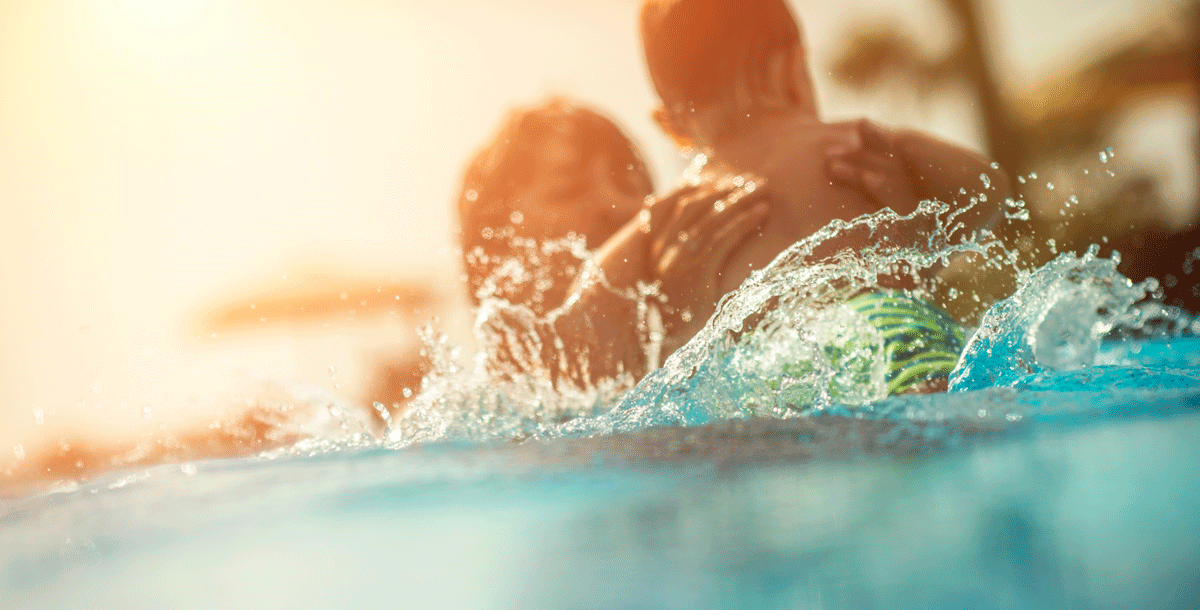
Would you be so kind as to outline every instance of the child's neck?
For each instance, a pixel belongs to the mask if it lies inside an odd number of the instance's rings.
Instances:
[[[809,113],[795,112],[774,114],[760,117],[756,120],[742,124],[736,132],[717,139],[708,147],[710,160],[708,168],[722,172],[737,174],[754,171],[763,167],[771,156],[777,153],[776,143],[779,139],[780,135],[809,124],[820,124],[819,118]]]

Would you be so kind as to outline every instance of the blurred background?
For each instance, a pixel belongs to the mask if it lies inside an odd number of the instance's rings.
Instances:
[[[637,0],[338,0],[9,0],[0,4],[0,469],[81,437],[120,439],[212,421],[217,412],[275,387],[311,386],[358,401],[397,401],[420,380],[418,325],[430,322],[470,350],[470,326],[451,211],[466,158],[492,136],[507,109],[560,93],[604,110],[641,144],[659,191],[670,186],[684,162],[648,118],[654,100],[642,64],[636,30]],[[1034,262],[1096,242],[1124,252],[1127,274],[1162,278],[1168,302],[1196,303],[1190,271],[1196,258],[1200,54],[1197,0],[926,0],[795,0],[826,119],[867,116],[888,125],[910,125],[987,152],[1011,171],[1032,218],[1005,236]]]

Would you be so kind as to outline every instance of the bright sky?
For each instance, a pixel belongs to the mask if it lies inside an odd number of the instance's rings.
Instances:
[[[229,372],[281,380],[319,380],[331,365],[345,371],[361,354],[355,338],[309,338],[280,343],[234,345],[186,336],[187,323],[201,304],[283,274],[299,260],[442,279],[444,292],[459,293],[449,210],[464,161],[494,131],[506,107],[560,91],[608,110],[642,143],[662,187],[681,164],[647,117],[653,102],[644,78],[635,31],[637,0],[90,0],[9,0],[0,4],[0,281],[0,451],[38,433],[34,412],[51,413],[62,422],[124,422],[142,417],[144,406],[165,410],[209,392],[222,393]],[[1148,10],[1131,0],[1099,0],[1085,8],[1072,0],[1005,2],[995,16],[1010,72],[1031,81],[1062,52],[1075,53]],[[949,44],[936,4],[923,0],[796,1],[818,63],[827,56],[848,16],[876,10],[908,23],[930,45]],[[848,101],[822,85],[822,98],[845,114],[867,113],[890,122],[914,122],[969,144],[977,138],[969,108],[936,103],[921,115],[902,105]]]

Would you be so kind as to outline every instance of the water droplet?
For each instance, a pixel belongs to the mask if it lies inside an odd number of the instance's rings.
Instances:
[[[1025,184],[1026,182],[1026,178],[1023,176],[1018,176],[1017,179],[1020,184]]]
[[[33,416],[36,424],[40,426],[44,424],[44,410],[40,408],[33,409]]]
[[[1054,184],[1050,182],[1047,182],[1046,185],[1048,190],[1054,190]]]
[[[986,173],[980,173],[980,179],[983,184],[985,189],[991,188],[991,181],[989,177]]]
[[[1035,180],[1038,178],[1038,174],[1035,172],[1030,172],[1029,177],[1031,179]]]
[[[1113,149],[1110,145],[1110,147],[1106,147],[1106,151],[1109,158],[1115,158],[1115,154]]]
[[[1099,153],[1099,158],[1102,164],[1103,163],[1107,163],[1108,159],[1108,156],[1106,152],[1102,151],[1100,152]]]
[[[993,162],[989,165],[993,169],[999,169],[1000,166],[998,162]]]
[[[19,443],[13,447],[13,451],[16,459],[19,461],[25,459],[25,451],[22,445]]]
[[[513,211],[509,217],[510,222],[515,225],[523,224],[524,220],[524,214],[520,211]]]
[[[180,466],[180,471],[185,475],[189,476],[193,476],[197,474],[198,470],[195,464],[189,463],[185,463]]]

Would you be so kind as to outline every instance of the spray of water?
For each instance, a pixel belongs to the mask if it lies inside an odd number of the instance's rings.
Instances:
[[[956,258],[971,253],[995,268],[1011,268],[1017,258],[989,234],[961,235],[960,215],[941,203],[927,202],[907,217],[886,210],[848,222],[835,222],[792,247],[722,300],[707,327],[632,390],[634,379],[627,374],[582,384],[564,383],[559,373],[573,353],[532,308],[499,299],[484,299],[476,324],[477,340],[483,347],[467,367],[445,339],[427,331],[426,342],[434,367],[408,411],[389,424],[385,442],[395,446],[449,439],[486,440],[597,434],[669,424],[696,424],[718,419],[760,416],[789,417],[841,407],[866,409],[887,395],[884,380],[886,361],[880,334],[861,315],[841,305],[850,296],[878,285],[881,277],[902,278],[914,296],[930,299],[946,293],[936,272]],[[816,254],[823,245],[845,239],[875,245],[860,252],[845,250],[831,256]],[[609,289],[643,312],[660,300],[652,289],[629,294]],[[647,315],[643,335],[651,352],[658,338]],[[504,262],[506,278],[521,277],[513,263]]]
[[[887,359],[881,334],[863,316],[842,304],[851,296],[887,283],[903,283],[909,295],[940,305],[980,296],[947,280],[946,269],[967,266],[970,274],[1014,277],[1016,293],[994,304],[976,303],[983,317],[966,321],[976,328],[950,379],[950,392],[982,391],[987,396],[1047,376],[1095,366],[1102,339],[1115,333],[1173,336],[1190,331],[1192,320],[1180,311],[1143,300],[1157,288],[1153,280],[1136,284],[1116,272],[1118,258],[1100,258],[1096,247],[1080,256],[1066,253],[1035,271],[1021,267],[1019,255],[986,231],[965,235],[958,211],[938,202],[925,202],[905,217],[886,209],[851,221],[837,221],[789,248],[720,301],[716,313],[696,336],[640,382],[624,371],[609,379],[566,380],[562,371],[586,365],[586,356],[572,351],[548,320],[562,311],[538,312],[538,307],[488,295],[530,294],[549,286],[547,279],[526,267],[529,256],[569,255],[614,297],[645,314],[664,304],[652,286],[628,293],[605,285],[603,276],[587,266],[588,253],[580,243],[516,244],[529,252],[499,264],[484,286],[475,331],[481,349],[464,363],[462,352],[428,327],[423,336],[433,367],[406,413],[386,418],[382,444],[393,447],[440,441],[480,442],[605,435],[667,425],[694,426],[718,420],[764,417],[787,418],[829,414],[874,418],[946,417],[952,399],[935,416],[920,398],[888,398],[885,381]],[[641,333],[648,353],[654,352],[662,336],[651,315],[643,315]],[[1028,216],[1021,202],[1009,201],[1000,209],[1011,223]],[[827,255],[828,245],[844,241],[874,244],[861,251],[844,250]],[[986,396],[963,402],[961,411],[975,415]],[[1019,410],[997,410],[1004,422],[1028,415]],[[999,402],[1019,403],[1006,393]]]

